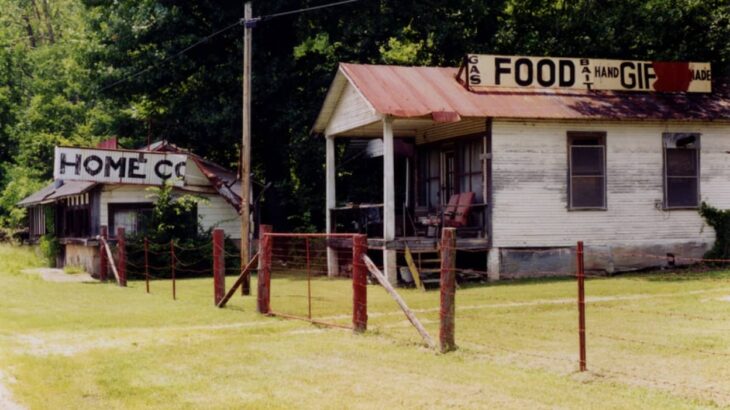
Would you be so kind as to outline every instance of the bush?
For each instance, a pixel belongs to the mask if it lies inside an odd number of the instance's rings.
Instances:
[[[196,210],[199,203],[205,199],[191,195],[175,196],[171,185],[166,185],[159,188],[148,188],[155,200],[154,207],[148,219],[144,221],[145,231],[128,237],[127,241],[128,277],[140,277],[144,275],[144,240],[148,239],[150,274],[156,277],[171,277],[170,264],[170,242],[175,243],[176,277],[187,277],[209,275],[212,268],[212,231],[202,229]],[[230,241],[226,241],[225,248],[228,255],[235,255],[239,252]],[[226,260],[226,267],[237,267],[238,259]]]
[[[712,226],[716,233],[716,239],[712,249],[705,254],[705,258],[714,259],[730,259],[730,210],[720,210],[703,202],[700,207],[700,215],[704,218],[708,225]]]
[[[56,267],[56,262],[57,258],[60,253],[60,245],[57,238],[52,234],[48,234],[41,237],[39,244],[39,248],[43,257],[46,261],[49,267]]]

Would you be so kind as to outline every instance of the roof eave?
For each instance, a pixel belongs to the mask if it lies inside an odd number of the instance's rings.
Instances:
[[[330,121],[347,83],[348,80],[342,69],[341,63],[338,67],[336,74],[329,87],[324,101],[317,116],[316,120],[309,134],[320,134],[324,133],[326,128]]]

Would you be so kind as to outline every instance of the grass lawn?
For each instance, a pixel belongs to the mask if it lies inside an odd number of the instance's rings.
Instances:
[[[383,289],[374,285],[368,288],[369,332],[356,336],[347,330],[316,327],[306,322],[265,317],[255,314],[255,297],[234,297],[225,310],[213,307],[212,278],[177,281],[178,301],[171,300],[169,281],[152,281],[152,294],[144,293],[144,282],[131,281],[127,289],[110,284],[52,283],[19,272],[22,268],[41,264],[31,249],[0,245],[0,382],[10,390],[13,400],[30,409],[139,408],[531,408],[709,408],[730,406],[730,272],[668,273],[587,280],[588,373],[577,373],[577,333],[576,286],[573,280],[533,280],[462,288],[457,292],[456,351],[442,356],[423,347],[419,337]],[[312,283],[314,317],[343,324],[349,322],[351,284],[345,280],[318,279]],[[272,284],[272,309],[301,315],[307,313],[306,282],[292,277],[275,277]],[[400,290],[433,337],[438,337],[438,291]]]

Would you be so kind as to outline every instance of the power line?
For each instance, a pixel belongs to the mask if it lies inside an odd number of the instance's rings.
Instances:
[[[360,1],[361,0],[346,0],[335,2],[322,5],[276,13],[253,18],[249,20],[241,19],[227,26],[204,37],[172,55],[166,57],[158,62],[132,74],[126,76],[100,89],[99,92],[105,91],[129,80],[137,77],[158,67],[164,63],[176,58],[194,48],[235,27],[242,25],[253,28],[258,21],[264,21],[280,17],[333,7]]]
[[[252,19],[254,23],[257,21],[263,21],[279,17],[296,14],[327,8],[353,3],[360,1],[361,0],[345,0],[343,1],[335,2],[322,5],[288,11],[267,15]]]
[[[241,24],[240,20],[202,38],[194,43],[172,55],[164,58],[158,62],[144,69],[120,79],[115,82],[100,89],[99,91],[102,92],[115,86],[138,76],[158,67],[162,64],[179,56],[221,34]]]

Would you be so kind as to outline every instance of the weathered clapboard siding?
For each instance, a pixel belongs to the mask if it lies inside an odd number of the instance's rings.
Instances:
[[[215,228],[222,228],[227,235],[234,239],[240,239],[241,235],[240,217],[236,210],[223,198],[219,195],[204,195],[208,202],[198,206],[198,213],[200,217],[201,224],[204,229]]]
[[[154,198],[150,197],[151,193],[146,190],[144,186],[120,185],[104,185],[100,194],[100,209],[99,211],[101,224],[109,226],[110,221],[109,214],[109,203],[154,203]]]
[[[325,130],[325,135],[333,135],[379,121],[382,117],[377,115],[372,107],[349,82],[345,87],[340,97],[330,121]]]
[[[202,173],[200,169],[195,163],[192,159],[188,158],[186,165],[185,186],[211,186],[209,179]]]
[[[430,127],[426,128],[417,135],[416,140],[416,144],[421,144],[433,142],[457,136],[462,136],[486,132],[486,119],[482,118],[467,118],[453,123],[448,123],[436,124]]]
[[[713,229],[706,225],[696,210],[661,211],[663,195],[663,173],[662,132],[701,132],[701,198],[714,206],[730,209],[730,153],[730,125],[718,123],[602,122],[531,122],[495,120],[493,127],[493,244],[497,247],[517,247],[570,246],[581,239],[588,245],[655,245],[685,242],[711,243],[714,239]],[[606,131],[607,158],[607,211],[568,211],[567,206],[567,131]]]
[[[207,199],[198,205],[198,213],[202,227],[206,229],[217,227],[223,228],[226,234],[235,239],[240,239],[240,220],[238,214],[234,208],[219,195],[215,194],[195,194]],[[100,220],[102,224],[109,225],[109,203],[153,203],[154,199],[151,194],[142,187],[138,186],[123,186],[105,185],[100,195]]]

